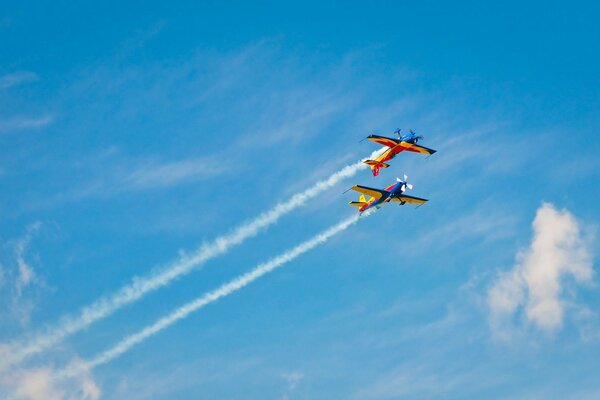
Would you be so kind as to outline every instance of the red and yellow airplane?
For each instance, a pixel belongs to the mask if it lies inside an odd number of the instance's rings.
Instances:
[[[409,151],[429,155],[433,154],[437,151],[423,146],[417,145],[417,142],[423,138],[411,130],[408,134],[400,135],[400,128],[395,131],[399,139],[395,139],[377,135],[370,135],[365,139],[367,139],[385,146],[389,147],[388,149],[374,160],[365,160],[364,163],[370,166],[374,176],[378,175],[381,168],[387,168],[390,166],[385,162],[394,158],[399,153],[403,151]]]
[[[408,176],[404,175],[404,181],[397,177],[397,182],[383,189],[377,189],[359,185],[356,185],[347,190],[354,190],[360,193],[359,201],[353,201],[349,202],[350,205],[358,207],[358,211],[361,213],[373,207],[380,208],[382,205],[391,201],[398,202],[400,206],[405,204],[405,203],[422,205],[429,200],[404,194],[407,189],[412,189],[414,187],[406,182]],[[366,199],[365,195],[372,196],[368,199]]]

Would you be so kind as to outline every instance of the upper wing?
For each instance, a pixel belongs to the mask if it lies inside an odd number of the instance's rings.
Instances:
[[[426,147],[415,144],[413,144],[406,142],[401,142],[398,144],[406,150],[423,154],[430,155],[434,154],[437,151]]]
[[[356,191],[373,197],[377,200],[381,198],[382,197],[387,196],[389,192],[388,192],[384,190],[367,187],[359,185],[354,185],[351,189]]]
[[[369,140],[380,144],[392,148],[390,147],[395,147],[399,142],[399,141],[392,138],[385,137],[377,135],[370,135],[366,138]]]
[[[421,205],[428,201],[428,199],[424,199],[403,194],[398,196],[393,198],[392,197],[392,201],[399,202],[403,201],[410,204],[417,204]]]

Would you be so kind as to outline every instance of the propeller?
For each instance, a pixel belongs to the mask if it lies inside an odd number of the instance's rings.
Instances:
[[[415,135],[414,140],[415,145],[419,140],[423,140],[424,138],[424,136],[423,135],[419,135],[411,129],[410,128],[410,133],[414,135]]]
[[[413,188],[413,185],[408,183],[407,182],[408,177],[405,173],[404,175],[404,180],[402,180],[399,178],[398,177],[396,178],[397,182],[400,182],[404,183],[404,187],[410,190],[414,189]]]

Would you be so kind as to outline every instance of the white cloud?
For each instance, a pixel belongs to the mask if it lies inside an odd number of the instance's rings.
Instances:
[[[64,381],[69,385],[71,392],[75,392],[76,398],[84,400],[95,400],[99,398],[101,394],[100,389],[94,380],[89,369],[85,367],[85,363],[78,359],[72,361],[71,365],[72,365],[80,371],[79,375],[75,376],[73,380]]]
[[[578,283],[590,282],[593,277],[592,257],[588,243],[577,220],[566,210],[558,210],[550,203],[543,203],[537,211],[533,224],[534,233],[530,246],[517,254],[517,261],[512,269],[501,274],[489,290],[487,298],[490,311],[490,323],[493,331],[498,337],[506,339],[508,334],[507,327],[515,314],[520,312],[525,321],[546,332],[551,332],[560,328],[563,324],[566,302],[565,288],[572,282],[569,277]]]
[[[54,369],[48,366],[32,369],[20,369],[10,374],[4,375],[0,381],[2,385],[0,389],[0,395],[7,396],[2,398],[25,400],[96,400],[100,398],[101,391],[89,372],[84,368],[78,368],[81,373],[71,379],[66,380],[62,379],[57,379]],[[81,361],[73,361],[78,364]]]
[[[35,73],[27,71],[18,71],[16,72],[10,73],[0,77],[0,89],[5,89],[25,83],[34,81],[38,80],[38,76]]]
[[[47,368],[41,368],[39,369],[25,371],[21,373],[17,380],[15,392],[17,397],[20,398],[35,400],[59,400],[64,398],[64,393],[56,388],[52,380],[51,370]]]

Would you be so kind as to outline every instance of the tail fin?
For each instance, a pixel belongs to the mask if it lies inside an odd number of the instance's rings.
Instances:
[[[390,165],[382,162],[379,162],[375,160],[365,160],[364,163],[372,167],[378,166],[381,168],[388,168],[389,166]]]
[[[359,198],[359,202],[365,203],[366,201],[367,203],[366,196],[365,198],[364,194],[361,194]]]
[[[390,164],[388,164],[374,160],[365,160],[364,163],[370,166],[374,176],[378,176],[380,168],[388,168]]]

